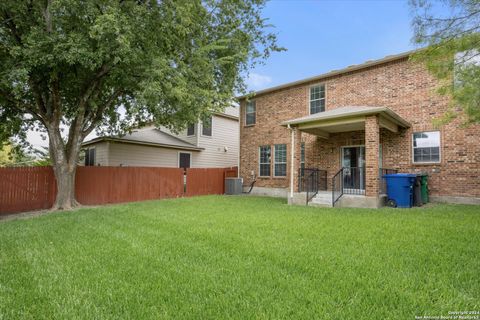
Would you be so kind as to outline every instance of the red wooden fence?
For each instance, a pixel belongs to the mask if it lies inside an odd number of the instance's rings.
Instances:
[[[215,194],[225,194],[225,181],[224,183],[226,177],[237,177],[238,171],[238,167],[233,167],[229,168],[191,168],[187,169],[186,196],[191,196]]]
[[[53,170],[51,167],[15,167],[13,168],[0,168],[0,214],[5,213],[10,213],[34,210],[38,210],[51,208],[54,202],[55,197],[56,187]]]
[[[155,199],[181,197],[183,194],[183,169],[178,168],[136,167],[78,167],[76,178],[76,199],[82,204],[88,205],[114,203],[129,202]]]
[[[184,180],[183,169],[175,168],[140,167],[82,167],[77,167],[75,195],[77,200],[82,204],[87,205],[128,202],[175,197],[224,193],[224,177],[237,177],[238,171],[237,167],[229,168],[187,169],[186,184],[186,190],[184,194]],[[53,205],[56,193],[56,185],[52,167],[19,167],[17,168],[0,168],[0,215],[10,213],[47,209]]]
[[[186,194],[188,196],[204,195],[215,194],[224,194],[224,185],[225,169],[221,168],[188,168],[187,171]]]

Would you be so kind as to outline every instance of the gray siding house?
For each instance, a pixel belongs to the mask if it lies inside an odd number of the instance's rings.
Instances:
[[[164,127],[147,126],[137,129],[131,133],[123,136],[105,136],[92,139],[83,143],[83,147],[85,151],[85,161],[81,163],[87,166],[136,166],[198,168],[231,167],[238,166],[239,146],[239,134],[238,109],[234,107],[229,107],[222,113],[212,114],[211,121],[204,123],[200,122],[192,125],[177,135]]]

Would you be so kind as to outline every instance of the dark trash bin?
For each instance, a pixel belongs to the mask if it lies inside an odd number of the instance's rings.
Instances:
[[[413,198],[414,206],[421,206],[423,205],[422,194],[422,177],[421,175],[417,175],[415,179],[414,186],[413,194]]]
[[[429,202],[428,180],[428,174],[424,173],[423,173],[421,175],[420,173],[421,181],[421,191],[423,205]]]
[[[389,174],[382,176],[386,179],[387,189],[387,196],[388,198],[387,205],[392,207],[405,208],[411,208],[413,205],[413,186],[416,179],[416,175],[414,174],[398,173],[400,174]]]

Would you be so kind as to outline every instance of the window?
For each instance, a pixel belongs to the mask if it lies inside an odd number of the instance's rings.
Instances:
[[[187,136],[191,136],[195,135],[195,124],[190,124],[187,129]]]
[[[413,163],[440,163],[440,132],[436,131],[431,132],[421,132],[413,134]]]
[[[305,144],[303,141],[301,144],[300,167],[301,168],[300,175],[303,176],[304,176],[305,162]]]
[[[325,111],[325,86],[323,85],[318,85],[316,86],[310,87],[310,114],[313,114]]]
[[[207,120],[203,121],[202,126],[202,135],[207,136],[212,136],[212,117],[209,117]]]
[[[271,167],[270,169],[271,161],[271,147],[269,146],[260,146],[259,151],[259,176],[263,176],[266,177],[271,175]]]
[[[190,153],[186,153],[180,152],[179,155],[179,168],[183,168],[185,170],[191,166],[191,155]]]
[[[246,112],[245,125],[254,125],[256,122],[256,102],[254,101],[247,101],[246,108]]]
[[[85,150],[85,166],[95,166],[95,157],[96,155],[95,148],[90,148]]]
[[[275,157],[274,176],[279,177],[285,177],[286,175],[287,163],[287,149],[286,144],[277,144],[273,147],[275,147]]]

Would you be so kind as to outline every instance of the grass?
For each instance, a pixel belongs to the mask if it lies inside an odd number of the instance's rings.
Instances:
[[[207,196],[84,209],[73,212],[54,213],[27,219],[0,221],[0,319],[224,319],[411,319],[424,315],[448,315],[448,311],[480,310],[480,211],[478,206],[440,205],[411,210],[391,209],[325,209],[287,206],[284,200],[267,198]]]

